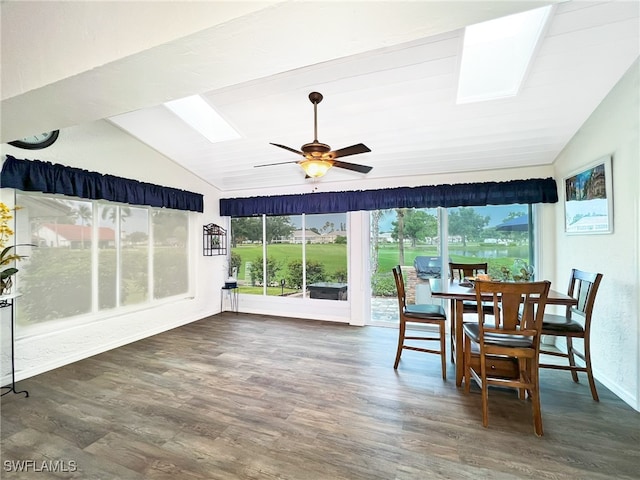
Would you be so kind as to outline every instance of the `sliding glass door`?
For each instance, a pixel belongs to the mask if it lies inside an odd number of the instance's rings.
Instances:
[[[441,256],[439,210],[435,209],[417,209],[399,208],[401,209],[378,210],[370,212],[371,278],[371,315],[373,324],[398,324],[398,310],[395,285],[392,270],[396,266],[401,265],[407,288],[407,302],[412,303],[429,303],[427,283],[429,275],[440,274]],[[430,272],[425,272],[415,266],[428,265]]]
[[[398,310],[392,268],[399,264],[402,268],[407,288],[407,303],[433,303],[428,286],[429,278],[438,277],[448,278],[448,261],[464,263],[487,262],[490,275],[499,278],[517,276],[521,268],[526,268],[534,264],[533,253],[533,226],[532,207],[528,205],[513,204],[495,206],[428,209],[395,209],[370,211],[371,279],[371,324],[384,325],[393,325],[398,323]]]

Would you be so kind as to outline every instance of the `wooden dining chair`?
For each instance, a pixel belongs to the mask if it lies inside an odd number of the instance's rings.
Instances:
[[[539,394],[538,363],[541,331],[545,306],[550,287],[550,281],[532,282],[506,282],[476,281],[475,286],[476,296],[479,306],[483,297],[490,297],[494,316],[501,321],[495,325],[485,323],[485,310],[478,306],[479,323],[467,323],[463,325],[464,339],[464,371],[465,393],[469,393],[471,378],[481,387],[482,397],[482,422],[484,427],[488,427],[488,389],[490,385],[517,388],[521,399],[525,399],[525,392],[532,399],[534,430],[537,436],[543,435],[543,428]],[[514,359],[518,366],[512,375],[497,374],[490,366],[495,359]]]
[[[488,274],[488,263],[463,263],[449,262],[449,274],[451,279],[457,279],[461,281],[465,278],[474,277],[480,274]]]
[[[441,305],[431,304],[415,304],[407,305],[404,280],[400,264],[397,267],[393,268],[393,272],[396,285],[399,310],[399,319],[400,323],[399,327],[398,346],[394,365],[394,369],[398,368],[399,363],[403,350],[410,350],[441,355],[442,378],[446,381],[446,361],[445,334],[446,313]],[[407,323],[430,324],[437,325],[439,333],[437,337],[427,332],[421,335],[414,333],[407,335]],[[407,343],[408,340],[411,344],[417,341],[439,342],[439,349],[419,347]]]
[[[592,313],[597,292],[603,275],[599,273],[589,273],[572,268],[568,290],[568,295],[577,300],[577,306],[567,306],[565,315],[545,314],[542,326],[542,335],[558,337],[564,337],[566,342],[566,353],[558,350],[551,350],[543,345],[540,350],[542,354],[562,357],[568,360],[568,364],[560,365],[556,364],[540,363],[540,368],[567,370],[571,371],[574,382],[578,382],[577,372],[586,372],[592,396],[595,401],[599,401],[592,369],[590,350],[590,337]],[[583,351],[578,350],[572,341],[577,338],[583,341]],[[576,365],[575,356],[584,361],[584,366]]]
[[[461,282],[466,278],[474,277],[480,274],[488,274],[488,263],[463,263],[449,262],[449,274],[451,281],[456,279]],[[477,314],[477,305],[476,301],[466,300],[462,302],[463,308],[463,314]],[[493,306],[483,303],[483,307],[486,315],[493,315]],[[451,352],[452,356],[451,361],[454,361],[453,357],[455,336],[452,332],[451,337]],[[451,318],[455,315],[453,302],[451,302]]]

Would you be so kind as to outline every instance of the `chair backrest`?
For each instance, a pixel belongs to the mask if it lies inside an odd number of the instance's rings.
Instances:
[[[568,307],[566,316],[570,317],[575,314],[584,317],[585,324],[584,327],[586,331],[589,327],[596,295],[603,276],[601,273],[592,273],[581,271],[576,269],[572,269],[568,291],[568,295],[578,300],[577,306]]]
[[[532,337],[538,343],[543,320],[544,311],[551,283],[547,281],[531,282],[509,282],[475,281],[476,299],[478,303],[478,313],[480,325],[484,325],[485,310],[482,306],[482,301],[493,304],[493,314],[496,320],[495,325],[491,321],[491,328],[485,328],[493,333],[502,333],[510,335],[523,335]],[[480,332],[481,339],[485,329],[481,327]]]
[[[449,262],[449,274],[451,279],[457,279],[462,280],[466,277],[475,277],[479,273],[488,274],[488,263],[461,263]]]
[[[393,268],[393,273],[396,285],[398,302],[400,311],[400,315],[402,316],[405,310],[406,304],[406,295],[403,276],[401,268],[402,266],[398,265]]]

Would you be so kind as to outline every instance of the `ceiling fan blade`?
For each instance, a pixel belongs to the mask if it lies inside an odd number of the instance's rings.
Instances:
[[[336,167],[354,171],[365,174],[372,170],[373,167],[346,162],[344,162],[337,160],[333,160],[333,166]]]
[[[333,152],[335,154],[334,158],[344,157],[347,156],[357,154],[370,152],[371,151],[368,147],[361,143],[347,147],[337,150]]]
[[[268,164],[256,165],[254,165],[254,168],[271,166],[276,165],[286,164],[293,163],[299,163],[298,159],[293,161],[289,161],[272,163]]]
[[[270,143],[270,144],[289,151],[295,153],[299,155],[304,156],[304,153],[300,151],[284,145],[272,143]]]

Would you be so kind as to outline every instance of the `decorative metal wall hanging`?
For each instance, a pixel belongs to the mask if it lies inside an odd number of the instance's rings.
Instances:
[[[226,255],[227,251],[227,233],[225,229],[213,223],[203,226],[203,256]]]

